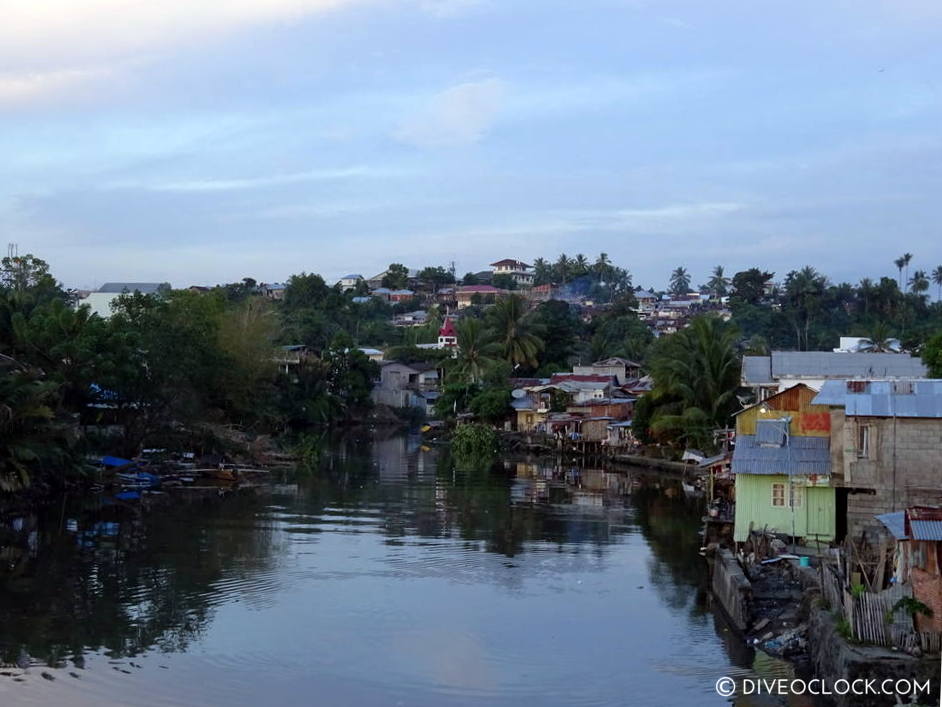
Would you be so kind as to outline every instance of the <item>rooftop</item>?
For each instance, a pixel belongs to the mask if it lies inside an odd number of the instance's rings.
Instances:
[[[489,264],[493,267],[500,266],[511,266],[518,267],[526,269],[530,268],[531,266],[521,261],[514,259],[503,259],[496,262]]]
[[[771,475],[830,475],[831,465],[828,437],[792,437],[782,446],[766,446],[754,435],[738,435],[732,459],[732,473]]]
[[[874,417],[942,418],[942,379],[903,379],[899,380],[883,380],[857,381],[839,380],[825,381],[820,392],[813,400],[813,404],[843,407],[847,416]],[[849,354],[853,356],[866,354]]]
[[[927,371],[921,360],[906,353],[868,353],[773,351],[770,356],[747,356],[743,357],[742,378],[747,385],[757,385],[773,383],[781,378],[845,378],[916,377],[924,377]]]
[[[102,285],[97,291],[103,293],[111,293],[138,292],[142,294],[155,294],[162,288],[169,288],[169,283],[114,282],[110,282]]]

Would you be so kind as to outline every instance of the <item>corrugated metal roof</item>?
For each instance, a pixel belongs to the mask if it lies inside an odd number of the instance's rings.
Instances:
[[[923,377],[927,374],[926,368],[920,359],[904,353],[865,353],[775,351],[771,352],[771,375],[775,380],[781,377],[840,378],[869,377],[873,378],[888,377]]]
[[[909,524],[913,540],[922,541],[942,541],[942,521],[938,520],[910,520]]]
[[[747,385],[753,385],[770,384],[774,382],[771,376],[771,358],[768,356],[744,356],[742,364],[742,380]]]
[[[782,447],[786,442],[789,428],[790,418],[769,419],[761,419],[756,421],[756,439],[758,444],[765,446],[769,446]]]
[[[130,292],[128,293],[138,292],[144,294],[153,294],[158,292],[161,288],[165,286],[169,289],[169,284],[165,283],[117,282],[110,282],[102,285],[97,292],[106,293],[117,293]]]
[[[885,526],[895,539],[900,540],[904,540],[908,539],[905,530],[905,511],[899,511],[874,516],[876,519]]]
[[[847,416],[895,417],[918,418],[942,418],[942,380],[938,379],[891,381],[884,380],[866,381],[862,391],[848,390],[848,381],[827,381],[812,402],[818,404],[843,407]],[[902,392],[908,389],[912,392]]]
[[[789,475],[829,475],[831,471],[831,464],[828,439],[823,437],[790,437],[787,445],[780,447],[762,446],[755,435],[738,435],[732,461],[732,473],[772,475],[780,474]]]

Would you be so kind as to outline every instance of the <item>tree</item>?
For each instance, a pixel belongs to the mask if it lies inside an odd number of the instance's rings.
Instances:
[[[879,321],[874,324],[867,337],[862,338],[860,350],[863,352],[898,352],[893,342],[891,332],[885,323]]]
[[[500,347],[502,357],[514,365],[524,365],[534,369],[538,366],[538,355],[544,346],[543,341],[531,331],[526,315],[526,300],[518,295],[509,295],[498,300],[487,316],[494,339]]]
[[[899,257],[894,260],[894,264],[898,270],[898,278],[899,286],[902,290],[903,284],[903,268],[907,265],[908,261],[905,257]]]
[[[405,289],[409,281],[409,272],[407,267],[399,263],[391,263],[388,268],[382,279],[382,286],[391,289]]]
[[[493,365],[500,352],[500,347],[490,339],[482,321],[478,319],[468,318],[462,318],[456,326],[458,354],[454,362],[454,368],[459,379],[470,384],[477,384],[483,379],[486,369]]]
[[[464,275],[462,279],[461,284],[465,286],[469,286],[478,285],[479,283],[478,279],[475,273],[469,272]]]
[[[450,271],[441,266],[428,266],[419,272],[418,278],[429,283],[435,291],[447,284],[451,284],[455,282],[455,277]]]
[[[924,270],[916,270],[913,275],[908,284],[911,292],[915,294],[920,295],[929,290],[930,282],[928,275]]]
[[[538,286],[540,285],[551,284],[553,279],[553,268],[544,258],[540,257],[533,262],[534,280],[534,284]]]
[[[938,286],[937,300],[942,301],[942,265],[938,265],[932,272],[932,275],[931,275],[933,283]]]
[[[2,270],[2,280],[3,286],[15,291],[22,291],[40,286],[45,282],[55,282],[49,273],[49,266],[45,261],[30,254],[22,256],[12,256],[4,257],[0,263],[0,270]]]
[[[554,370],[566,370],[582,333],[583,325],[581,320],[573,311],[569,303],[561,300],[549,300],[538,305],[532,314],[531,321],[534,333],[538,334],[544,344],[542,352],[539,358],[541,371],[551,366]]]
[[[905,281],[909,281],[909,272],[908,268],[913,256],[911,253],[905,253],[902,257],[905,269]]]
[[[732,283],[733,290],[732,296],[739,301],[754,305],[760,303],[766,296],[766,289],[774,276],[773,272],[765,272],[757,268],[752,268],[737,273],[733,276]]]
[[[690,289],[691,278],[688,272],[683,266],[679,266],[672,271],[670,279],[669,292],[676,296],[686,295]]]
[[[800,270],[789,272],[786,276],[784,285],[785,305],[785,312],[794,329],[796,336],[796,345],[799,350],[810,350],[809,332],[812,322],[820,311],[827,282],[826,278],[810,266],[806,266]]]
[[[517,281],[510,275],[505,273],[501,273],[493,276],[491,284],[494,287],[505,290],[511,291],[517,289]]]
[[[727,296],[730,283],[730,279],[724,276],[724,269],[722,265],[716,265],[713,270],[711,277],[706,286],[707,291],[714,296],[718,298]]]
[[[479,393],[471,399],[468,406],[471,412],[480,418],[492,424],[502,422],[511,410],[511,394],[509,389],[503,388],[490,388]]]
[[[921,357],[927,368],[930,378],[942,378],[942,330],[930,338],[923,346],[921,352]]]
[[[740,382],[740,364],[735,348],[739,330],[712,315],[694,318],[688,328],[662,339],[650,360],[650,368],[655,384],[652,394],[656,408],[652,416],[651,428],[659,436],[672,442],[703,447],[713,447],[712,430],[727,426],[730,415],[739,407],[735,394]]]

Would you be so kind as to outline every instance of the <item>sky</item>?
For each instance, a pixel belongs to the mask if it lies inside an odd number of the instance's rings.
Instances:
[[[942,265],[942,233],[937,210],[942,192],[942,6],[937,0],[736,0],[216,0],[199,4],[186,0],[0,0],[0,228],[20,250],[44,258],[67,287],[93,288],[107,281],[168,281],[178,287],[240,280],[283,281],[294,272],[319,272],[330,281],[350,272],[373,276],[394,261],[413,267],[454,262],[459,275],[506,257],[522,259],[605,252],[644,286],[665,286],[671,269],[683,264],[698,285],[718,263],[731,272],[758,265],[778,275],[810,263],[838,282],[897,274],[892,261],[904,252],[914,253],[910,271]]]

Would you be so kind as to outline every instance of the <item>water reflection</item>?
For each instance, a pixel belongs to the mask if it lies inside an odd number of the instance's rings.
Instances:
[[[58,505],[0,522],[0,657],[0,703],[139,704],[309,704],[314,689],[324,704],[703,704],[725,704],[712,690],[717,676],[747,674],[756,659],[711,610],[697,536],[701,507],[682,493],[678,482],[640,473],[612,473],[535,459],[507,460],[491,471],[458,471],[444,449],[424,447],[419,438],[393,437],[385,439],[349,438],[332,443],[317,474],[275,485],[263,494],[194,505],[167,504],[149,512],[130,504],[105,505],[65,499]]]

